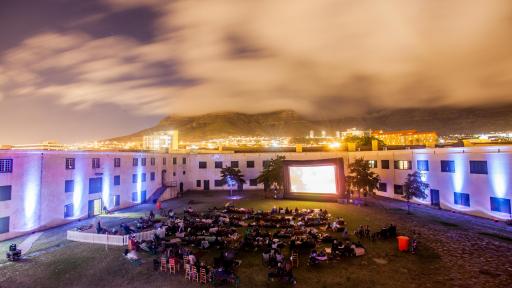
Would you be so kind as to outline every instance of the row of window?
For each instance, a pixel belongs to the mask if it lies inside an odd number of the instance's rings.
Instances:
[[[255,161],[253,160],[247,160],[246,163],[246,168],[255,168]],[[215,161],[214,164],[215,169],[222,169],[224,164],[223,161]],[[198,168],[201,169],[207,169],[207,162],[205,161],[199,161],[198,164]],[[235,168],[240,168],[239,161],[231,161],[230,163],[230,167]],[[267,167],[269,163],[269,161],[265,159],[262,163],[263,167]]]
[[[65,161],[65,167],[68,171],[69,170],[75,169],[75,158],[66,158]],[[100,158],[92,158],[92,169],[96,169],[100,168]],[[114,158],[114,167],[117,168],[121,167],[121,158]],[[138,166],[139,160],[139,158],[133,158],[133,161],[132,165],[134,166]],[[150,166],[154,166],[156,162],[156,160],[154,157],[150,158]],[[146,158],[140,158],[142,166],[146,166]],[[1,166],[1,160],[10,160],[11,162],[10,161],[11,173],[12,171],[12,159],[0,159],[0,168]],[[165,167],[166,164],[166,157],[162,158],[162,163]]]
[[[488,174],[487,161],[469,160],[470,168],[470,174]],[[455,173],[455,160],[441,160],[441,172]],[[406,160],[394,160],[394,169],[403,170],[412,170],[412,161]],[[429,171],[429,160],[417,160],[417,171]],[[390,169],[389,160],[381,160],[381,169]],[[377,160],[367,160],[368,164],[370,168],[378,168],[378,164]]]
[[[93,178],[89,178],[89,194],[93,194],[102,192],[103,181],[103,177],[95,177]],[[65,180],[64,189],[65,193],[70,193],[74,192],[74,180]],[[119,186],[121,183],[121,175],[115,175],[113,180],[114,180],[113,186]],[[137,174],[132,174],[132,183],[137,183],[138,179]],[[150,181],[154,181],[156,178],[155,172],[150,172]],[[141,182],[146,182],[146,173],[141,173]],[[2,201],[2,196],[0,193],[0,201]],[[0,192],[2,191],[2,186],[0,186]]]
[[[490,197],[490,201],[491,211],[496,212],[506,213],[511,214],[511,201],[510,199],[494,197]],[[454,204],[467,207],[471,207],[470,198],[470,194],[466,193],[454,192]],[[398,185],[394,184],[394,194],[399,195],[404,195],[403,185]],[[379,185],[378,190],[382,192],[387,192],[387,184],[382,182]]]
[[[220,179],[216,180],[214,180],[214,186],[216,187],[220,187],[224,186],[224,184],[222,180]],[[258,184],[257,179],[250,179],[249,182],[249,186],[258,186]],[[201,188],[202,182],[201,180],[196,180],[196,186],[197,188]],[[209,180],[205,180],[207,184],[205,185],[209,185]]]
[[[173,157],[172,162],[173,160],[173,165],[177,165],[177,157]],[[186,165],[187,161],[185,157],[183,157],[182,160],[182,164],[185,165]]]

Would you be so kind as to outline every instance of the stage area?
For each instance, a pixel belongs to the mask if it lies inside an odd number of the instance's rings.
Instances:
[[[235,202],[235,206],[269,210],[274,206],[294,208],[326,208],[334,217],[343,217],[352,233],[360,225],[369,225],[372,230],[393,223],[397,225],[399,232],[407,235],[418,234],[418,254],[398,253],[395,240],[372,241],[363,239],[362,243],[366,249],[366,255],[325,263],[312,267],[306,265],[307,256],[301,257],[300,267],[293,270],[299,287],[452,287],[456,286],[483,287],[504,287],[512,281],[512,265],[509,260],[512,256],[512,229],[508,226],[483,219],[441,211],[425,207],[413,206],[413,216],[405,215],[405,203],[388,200],[373,202],[367,207],[321,202],[263,199],[263,192],[248,192]],[[182,273],[175,275],[153,271],[153,256],[139,253],[143,260],[142,266],[134,266],[122,256],[123,248],[73,242],[65,240],[65,232],[74,226],[87,224],[90,220],[45,231],[36,241],[24,261],[16,263],[6,263],[2,257],[0,261],[0,287],[200,287],[195,283],[185,280]],[[261,262],[261,252],[241,252],[242,263],[239,269],[240,287],[275,287],[287,287],[280,283],[267,281],[267,269]],[[204,211],[213,206],[220,207],[226,200],[228,192],[209,192],[199,191],[186,194],[184,198],[163,203],[165,208],[171,207],[181,213],[191,203],[195,211]],[[112,221],[112,226],[131,221],[140,215],[146,215],[152,205],[142,205],[125,211],[118,218],[112,217],[103,221],[106,226]],[[0,243],[2,253],[10,242],[21,242],[24,238]],[[211,255],[207,252],[200,257],[208,259],[218,255],[213,249]]]

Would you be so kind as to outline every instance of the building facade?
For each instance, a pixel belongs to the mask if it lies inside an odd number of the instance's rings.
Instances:
[[[393,146],[405,146],[424,145],[428,147],[435,147],[438,141],[438,136],[436,132],[419,132],[415,130],[388,131],[387,132],[381,130],[372,132],[372,136],[376,137],[378,139],[383,141],[386,145]]]
[[[263,185],[257,183],[256,179],[268,160],[282,154],[289,160],[313,160],[343,157],[345,168],[357,158],[361,157],[368,161],[374,171],[380,175],[381,181],[377,195],[402,200],[404,180],[409,172],[419,171],[430,186],[428,199],[415,202],[493,219],[510,219],[510,208],[512,181],[512,146],[490,146],[486,147],[473,147],[357,152],[334,151],[330,152],[278,153],[218,153],[208,154],[174,153],[88,152],[49,151],[0,151],[0,241],[31,232],[99,214],[104,207],[111,211],[139,204],[163,186],[169,187],[164,194],[164,199],[172,198],[178,191],[197,190],[228,190],[220,181],[220,169],[228,166],[240,168],[245,177],[244,190],[263,189]]]
[[[143,136],[143,150],[157,151],[164,152],[177,150],[179,145],[178,130],[170,130],[166,131],[156,132],[152,134]]]

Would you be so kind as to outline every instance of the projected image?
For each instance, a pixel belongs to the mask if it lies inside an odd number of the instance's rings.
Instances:
[[[336,194],[336,189],[335,166],[330,165],[328,166],[309,166],[295,167],[293,166],[289,167],[289,171],[291,188],[290,192],[317,193],[321,193]]]

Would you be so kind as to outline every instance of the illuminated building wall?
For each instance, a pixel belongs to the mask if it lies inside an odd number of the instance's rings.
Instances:
[[[380,175],[383,185],[377,195],[402,200],[399,189],[395,192],[395,185],[402,185],[407,174],[420,169],[425,181],[429,183],[433,192],[438,191],[441,208],[494,219],[507,219],[511,216],[506,212],[492,211],[506,207],[512,197],[512,146],[489,146],[484,147],[472,147],[360,152],[346,152],[342,151],[295,153],[214,153],[210,154],[178,153],[169,154],[155,153],[103,152],[25,151],[0,151],[0,159],[11,159],[13,164],[12,173],[0,173],[0,186],[11,186],[10,200],[0,197],[0,220],[9,218],[9,232],[0,233],[0,240],[14,237],[39,229],[58,225],[89,216],[89,201],[101,199],[101,204],[113,210],[137,205],[145,191],[147,198],[162,185],[162,177],[166,186],[171,186],[164,194],[164,199],[173,198],[179,190],[228,190],[227,186],[219,185],[221,167],[238,165],[245,177],[244,190],[263,189],[263,185],[254,182],[263,169],[265,161],[282,154],[289,160],[313,160],[343,157],[345,170],[358,156],[372,161],[373,170]],[[66,158],[74,158],[74,169],[66,169]],[[430,190],[428,199],[416,202],[428,205],[434,204]],[[93,168],[92,158],[100,158],[100,168]],[[120,167],[115,167],[116,158],[121,159]],[[101,188],[94,178],[100,178]],[[115,205],[117,194],[119,198],[119,205]],[[151,172],[156,174],[152,181]],[[134,157],[138,161],[134,167]],[[150,158],[155,158],[154,166]],[[66,184],[66,179],[74,182]],[[145,167],[141,161],[145,158]],[[66,210],[66,205],[73,205]]]
[[[115,210],[139,204],[141,194],[144,190],[148,199],[162,184],[162,170],[170,171],[170,158],[169,154],[153,153],[93,152],[21,151],[0,151],[0,160],[5,159],[12,160],[12,172],[0,173],[0,186],[10,186],[10,199],[0,201],[0,218],[9,219],[8,233],[0,233],[0,240],[15,237],[35,230],[59,225],[89,216],[89,201],[99,200],[101,207],[105,206],[110,210]],[[99,168],[93,168],[92,158],[98,158],[100,162]],[[66,159],[74,159],[73,168],[66,166]],[[132,195],[136,191],[138,201],[132,201]],[[137,158],[138,165],[133,167],[133,158]],[[146,165],[142,166],[142,158],[146,158]],[[120,167],[115,167],[115,161],[120,161]],[[165,172],[165,178],[173,173]],[[136,184],[131,180],[136,175]],[[145,173],[145,182],[141,181]],[[167,199],[172,196],[167,192]],[[165,166],[163,158],[167,158]],[[154,172],[154,178],[150,175]]]
[[[434,147],[438,140],[437,132],[419,132],[415,130],[404,130],[400,131],[391,131],[387,132],[381,131],[374,131],[371,135],[383,141],[387,145],[405,145],[425,145],[429,147]]]
[[[510,214],[491,210],[491,197],[502,199],[506,202],[512,200],[512,146],[489,146],[487,147],[424,149],[385,151],[344,152],[336,151],[331,152],[285,153],[253,153],[209,154],[189,154],[175,155],[175,157],[189,157],[188,165],[179,169],[186,172],[186,176],[179,180],[185,183],[184,189],[205,190],[205,179],[211,190],[228,190],[227,186],[215,186],[215,180],[220,180],[220,169],[215,167],[215,162],[222,162],[222,166],[230,166],[232,161],[237,161],[247,183],[244,186],[244,190],[262,189],[264,185],[251,186],[263,167],[263,162],[278,155],[285,155],[287,160],[309,160],[342,157],[345,162],[345,168],[358,157],[362,157],[367,160],[375,160],[377,167],[372,169],[381,176],[381,181],[385,184],[387,192],[376,191],[377,195],[402,200],[402,196],[394,191],[395,185],[402,185],[408,173],[428,167],[427,171],[420,171],[424,180],[429,183],[431,188],[439,193],[439,206],[444,209],[458,211],[478,216],[496,219],[510,219]],[[469,206],[462,205],[455,200],[456,193],[468,194],[463,196],[469,198]],[[453,172],[443,172],[441,168],[441,161],[449,161],[454,168]],[[471,171],[471,162],[486,166],[486,171]],[[412,200],[415,202],[430,205],[434,204],[429,190],[429,197],[424,200]],[[247,161],[254,162],[254,168],[247,168]],[[388,163],[388,168],[383,167],[383,161]],[[419,166],[418,160],[423,162],[423,167]]]
[[[159,151],[178,150],[178,131],[174,130],[169,131],[165,131],[159,132],[149,135],[143,136],[143,149],[148,150],[155,151]]]

